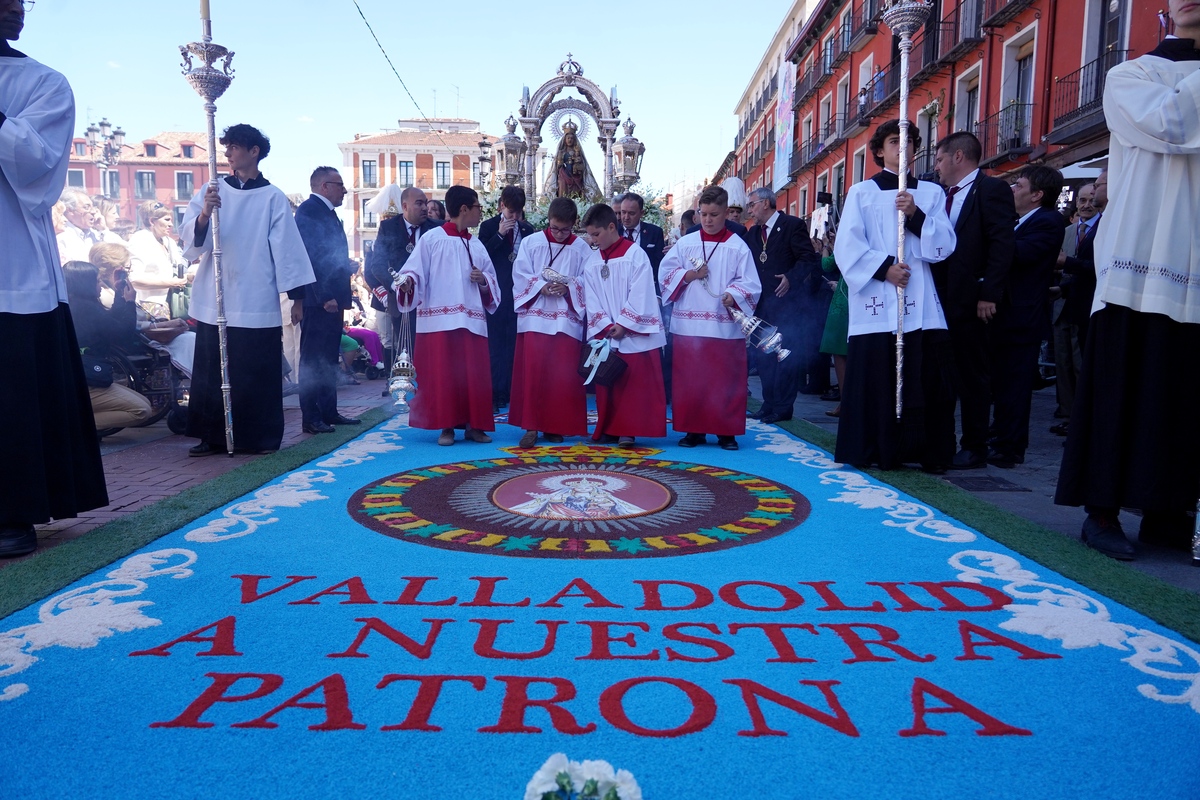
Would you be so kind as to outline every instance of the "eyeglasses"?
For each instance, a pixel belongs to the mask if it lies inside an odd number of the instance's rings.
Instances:
[[[344,181],[325,181],[322,185],[332,185],[337,186],[344,187]]]
[[[549,229],[552,233],[562,235],[568,235],[574,230],[570,227],[559,227],[551,225]]]
[[[473,210],[474,209],[482,209],[482,208],[481,204],[477,203],[467,207]]]

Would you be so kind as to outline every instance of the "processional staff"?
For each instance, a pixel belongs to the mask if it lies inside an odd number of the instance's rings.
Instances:
[[[894,34],[900,38],[899,87],[899,163],[898,192],[906,192],[907,185],[909,129],[908,108],[909,82],[909,54],[912,47],[912,37],[924,24],[932,10],[932,4],[918,0],[898,0],[882,11],[883,21]],[[905,286],[897,285],[896,383],[895,410],[897,421],[901,418],[903,405],[904,326]],[[897,260],[905,263],[906,218],[904,212],[897,209],[898,237]]]
[[[183,73],[191,86],[203,98],[207,122],[208,150],[210,185],[215,191],[218,187],[216,151],[217,145],[215,127],[216,99],[222,96],[232,81],[233,71],[230,65],[234,53],[212,42],[209,0],[201,0],[202,41],[179,47],[183,60]],[[221,370],[221,386],[225,423],[226,450],[231,457],[234,449],[227,342],[227,321],[225,315],[221,267],[220,218],[219,208],[214,208],[211,217],[213,248],[212,252]],[[193,57],[203,62],[200,66],[194,66]],[[222,60],[221,70],[213,66]]]

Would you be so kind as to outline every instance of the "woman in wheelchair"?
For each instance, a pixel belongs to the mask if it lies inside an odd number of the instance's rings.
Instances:
[[[63,272],[78,343],[85,357],[89,378],[89,390],[97,430],[138,426],[147,423],[154,414],[154,408],[146,397],[112,379],[112,368],[104,369],[100,362],[119,356],[123,351],[134,352],[142,350],[144,346],[137,336],[136,294],[127,280],[118,281],[114,288],[112,308],[107,310],[100,301],[101,284],[97,268],[88,262],[72,261],[64,265]]]

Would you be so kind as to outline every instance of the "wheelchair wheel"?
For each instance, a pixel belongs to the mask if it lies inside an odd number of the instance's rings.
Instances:
[[[174,408],[170,409],[166,416],[167,425],[171,432],[178,435],[182,435],[186,433],[188,418],[188,406],[177,406]]]
[[[146,420],[136,427],[146,427],[156,423],[167,415],[175,404],[169,359],[155,359],[141,369],[128,357],[122,354],[113,354],[108,359],[113,367],[114,382],[142,395],[150,402],[153,411]],[[137,359],[140,363],[144,359]]]

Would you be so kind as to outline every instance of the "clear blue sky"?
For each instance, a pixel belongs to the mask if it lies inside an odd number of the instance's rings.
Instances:
[[[525,18],[503,12],[504,4],[453,5],[375,0],[359,0],[363,10],[426,116],[440,115],[478,119],[488,133],[503,133],[502,121],[517,110],[523,84],[533,89],[553,76],[568,50],[604,91],[616,84],[623,117],[631,115],[646,149],[642,179],[663,190],[675,181],[710,176],[732,145],[735,128],[733,109],[790,4],[787,0],[762,0],[751,7],[707,0],[687,4],[666,2],[604,4],[603,14],[587,3],[533,2],[520,5]],[[392,74],[350,0],[211,0],[215,41],[235,51],[235,80],[218,104],[217,127],[245,121],[260,127],[272,138],[273,152],[263,164],[264,173],[287,192],[307,191],[307,174],[318,164],[341,165],[337,143],[417,115],[415,107]],[[181,76],[178,45],[200,38],[199,0],[128,4],[57,0],[38,0],[15,47],[67,75],[76,95],[78,133],[104,115],[137,142],[162,130],[204,130],[203,104]],[[472,9],[465,17],[450,16],[457,8]],[[599,157],[594,145],[587,153],[590,160]]]

